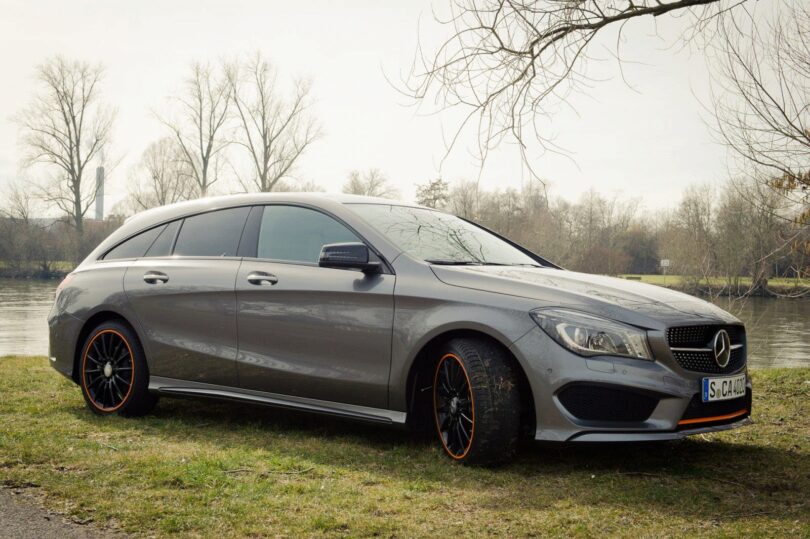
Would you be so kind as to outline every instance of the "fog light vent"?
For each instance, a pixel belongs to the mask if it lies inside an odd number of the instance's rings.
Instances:
[[[574,384],[566,387],[559,393],[558,398],[568,412],[580,420],[595,421],[608,421],[637,422],[644,421],[649,418],[658,403],[658,399],[653,396],[621,388],[590,384]]]

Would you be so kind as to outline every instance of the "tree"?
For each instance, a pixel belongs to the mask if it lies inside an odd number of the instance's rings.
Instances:
[[[235,142],[247,151],[252,165],[251,178],[242,184],[246,189],[262,192],[272,191],[279,181],[288,175],[300,157],[319,135],[319,129],[315,121],[307,115],[310,102],[310,85],[303,81],[295,81],[291,99],[285,100],[277,86],[276,74],[267,61],[257,54],[241,65],[235,64],[228,69],[228,80],[233,101],[238,133]]]
[[[19,271],[25,271],[24,267],[36,262],[44,274],[51,272],[51,262],[56,258],[57,247],[55,239],[51,233],[33,217],[40,209],[31,184],[23,181],[11,182],[6,188],[4,193],[5,207],[0,209],[0,251],[2,258],[8,261],[12,269]]]
[[[224,136],[232,99],[231,86],[223,69],[216,69],[206,64],[194,63],[191,68],[191,74],[185,81],[185,95],[172,99],[178,104],[179,110],[174,117],[159,117],[160,121],[169,129],[179,146],[185,163],[201,197],[207,196],[212,185],[219,180],[220,154],[229,143]]]
[[[69,216],[81,242],[84,231],[84,216],[95,199],[95,178],[92,173],[88,179],[86,173],[94,162],[99,163],[109,145],[115,112],[103,103],[100,93],[100,85],[103,74],[102,68],[58,56],[48,60],[37,68],[36,74],[42,90],[33,99],[32,103],[15,118],[22,131],[22,144],[25,149],[23,164],[28,167],[43,165],[49,172],[50,177],[44,192],[45,198]]]
[[[456,0],[451,3],[449,16],[439,22],[450,28],[450,36],[431,53],[426,54],[420,49],[405,91],[417,100],[433,102],[444,108],[460,107],[464,114],[453,142],[467,125],[472,124],[478,136],[482,158],[507,135],[517,141],[525,153],[527,134],[534,135],[543,147],[555,148],[540,122],[557,106],[565,103],[565,99],[572,90],[592,84],[584,72],[583,65],[588,57],[589,47],[598,34],[611,26],[620,29],[628,21],[645,17],[659,17],[669,14],[690,15],[694,31],[699,31],[707,22],[742,4],[738,0],[527,0]],[[617,43],[617,57],[621,62],[621,52],[618,47]]]
[[[150,144],[144,152],[139,163],[130,172],[130,191],[129,195],[133,211],[138,211],[193,198],[195,191],[195,183],[188,168],[182,150],[173,138],[167,137]]]
[[[350,172],[348,179],[342,190],[344,193],[393,199],[399,197],[399,192],[394,186],[390,185],[389,181],[379,169],[373,168],[362,173],[357,170]]]
[[[783,215],[801,226],[810,225],[810,6],[795,3],[781,5],[774,20],[761,28],[754,13],[728,18],[721,29],[718,68],[713,71],[720,90],[714,100],[714,113],[718,136],[740,160],[740,173],[751,176],[775,189],[793,203]]]
[[[449,186],[448,183],[440,178],[438,178],[425,184],[417,185],[416,198],[417,204],[432,208],[441,208],[447,202]]]
[[[479,185],[476,181],[465,180],[455,183],[450,190],[448,198],[448,208],[454,214],[467,219],[477,219],[480,194]]]

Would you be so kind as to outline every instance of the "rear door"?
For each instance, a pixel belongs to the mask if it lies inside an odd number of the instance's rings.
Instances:
[[[237,386],[235,364],[237,349],[236,302],[234,283],[239,266],[238,246],[250,207],[241,207],[203,213],[171,223],[155,241],[146,256],[133,262],[127,270],[124,281],[127,298],[140,323],[148,354],[151,375],[231,386]]]
[[[253,209],[245,235],[252,238],[255,248],[246,250],[236,280],[239,342],[238,371],[240,386],[249,389],[382,408],[387,407],[387,389],[390,364],[395,276],[391,274],[367,275],[359,271],[317,267],[318,255],[323,244],[362,241],[352,230],[334,218],[314,208],[288,205],[269,205]]]

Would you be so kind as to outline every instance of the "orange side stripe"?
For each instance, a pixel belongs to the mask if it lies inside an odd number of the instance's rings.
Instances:
[[[699,423],[711,422],[725,420],[734,418],[748,413],[748,409],[743,409],[736,412],[724,415],[699,418],[688,419],[679,421],[677,425],[683,425]]]

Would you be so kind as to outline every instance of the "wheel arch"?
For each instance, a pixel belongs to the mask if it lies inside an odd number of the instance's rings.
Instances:
[[[74,348],[72,378],[75,383],[79,384],[80,363],[83,345],[93,329],[105,322],[114,321],[122,323],[128,327],[142,343],[140,336],[132,323],[124,316],[116,311],[108,310],[102,310],[93,314],[84,322],[78,334]]]
[[[426,394],[425,387],[431,387],[434,367],[438,357],[438,351],[442,345],[455,338],[469,338],[486,340],[498,346],[512,364],[519,378],[519,387],[521,402],[521,421],[524,432],[534,433],[536,420],[535,413],[534,395],[526,372],[520,361],[510,349],[509,344],[500,337],[481,329],[469,328],[448,329],[430,337],[420,348],[411,362],[406,380],[406,400],[407,422],[410,427],[419,430],[424,427],[426,419],[431,417],[425,415]],[[424,387],[423,380],[429,385]]]

